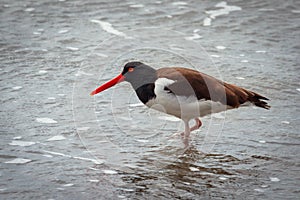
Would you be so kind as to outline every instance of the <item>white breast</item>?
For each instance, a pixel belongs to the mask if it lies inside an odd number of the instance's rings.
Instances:
[[[147,106],[153,109],[175,116],[184,120],[189,120],[193,118],[200,117],[213,113],[220,112],[232,108],[221,103],[203,99],[199,100],[194,96],[188,96],[190,97],[182,96],[176,96],[172,93],[170,93],[163,89],[176,81],[165,78],[160,78],[155,81],[155,86],[154,93],[156,94],[156,98],[152,99],[146,103]]]

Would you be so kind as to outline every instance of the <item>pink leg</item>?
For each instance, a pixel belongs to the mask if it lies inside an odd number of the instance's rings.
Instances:
[[[189,126],[188,120],[187,122],[184,122],[185,126],[185,129],[183,137],[184,135],[184,138],[189,138],[191,130],[191,128]]]
[[[202,126],[202,122],[197,118],[194,118],[194,119],[196,123],[196,124],[188,130],[191,132],[198,129]],[[181,136],[184,136],[185,132],[183,132],[182,131]]]
[[[184,121],[185,126],[185,130],[183,134],[182,133],[183,141],[183,142],[185,146],[185,148],[188,147],[189,143],[190,130],[191,130],[189,126],[189,122],[188,124],[189,121]]]
[[[191,126],[190,131],[193,131],[198,129],[202,126],[202,122],[197,118],[194,119],[196,123],[192,128]]]
[[[188,122],[184,122],[185,124],[185,131],[183,132],[174,134],[172,137],[179,135],[183,136],[181,137],[186,137],[188,134],[188,138],[189,136],[191,131],[197,130],[198,129],[202,126],[202,122],[199,120],[201,119],[195,118],[194,119],[196,123],[193,127],[189,128],[189,126]],[[188,132],[187,130],[188,128]]]

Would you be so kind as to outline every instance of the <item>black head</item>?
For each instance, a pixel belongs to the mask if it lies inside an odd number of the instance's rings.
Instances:
[[[153,68],[141,62],[135,61],[133,62],[129,62],[126,64],[125,64],[122,74],[124,76],[124,80],[127,81],[136,89],[146,84],[153,83],[154,83],[157,78],[156,70]]]
[[[124,75],[128,72],[132,72],[136,70],[136,69],[150,67],[150,66],[144,64],[144,63],[137,61],[132,61],[134,62],[130,62],[126,63],[123,69],[122,75]]]

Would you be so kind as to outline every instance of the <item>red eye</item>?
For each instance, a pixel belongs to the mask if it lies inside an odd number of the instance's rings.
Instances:
[[[134,68],[130,68],[129,67],[128,72],[130,72],[134,71]]]

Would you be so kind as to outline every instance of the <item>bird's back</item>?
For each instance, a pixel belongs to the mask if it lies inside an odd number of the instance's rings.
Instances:
[[[252,103],[257,106],[267,109],[271,107],[263,100],[268,100],[267,98],[261,95],[246,89],[239,87],[235,85],[224,82],[206,74],[190,69],[186,68],[174,67],[168,68],[162,68],[157,70],[158,78],[166,78],[174,81],[175,82],[165,87],[165,89],[177,96],[196,96],[198,100],[210,100],[216,102],[220,102],[225,105],[232,106],[230,107],[236,108],[245,103],[248,102]]]

